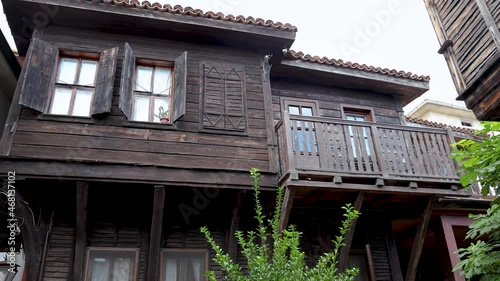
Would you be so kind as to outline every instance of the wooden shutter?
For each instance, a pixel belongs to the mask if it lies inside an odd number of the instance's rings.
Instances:
[[[99,63],[96,86],[91,111],[91,115],[106,113],[111,112],[111,107],[115,76],[117,59],[118,49],[120,48],[116,47],[111,49],[106,50],[101,53]]]
[[[187,71],[187,52],[183,52],[175,61],[174,68],[174,81],[172,113],[172,122],[174,122],[185,114],[186,100],[186,93]]]
[[[131,119],[133,99],[133,89],[134,83],[133,79],[135,68],[135,58],[132,50],[128,43],[125,43],[125,47],[121,78],[120,89],[119,102],[119,106],[122,111],[127,118]]]
[[[23,105],[31,108],[40,112],[46,112],[51,89],[52,89],[53,79],[52,79],[56,69],[58,54],[59,53],[58,48],[50,44],[35,38],[32,40],[24,66],[26,69],[24,77],[20,77],[23,81],[21,88],[21,94],[19,103]]]
[[[204,64],[203,89],[203,100],[202,123],[202,128],[213,129],[220,129],[234,131],[246,131],[246,112],[244,82],[244,71],[242,67],[226,65],[220,65]]]

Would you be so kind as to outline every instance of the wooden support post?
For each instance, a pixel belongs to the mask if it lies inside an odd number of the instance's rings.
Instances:
[[[334,184],[342,184],[342,177],[340,176],[334,176],[333,181]]]
[[[421,216],[421,221],[417,229],[417,231],[411,252],[405,280],[408,281],[415,281],[419,260],[427,231],[428,225],[431,217],[432,209],[433,204],[435,199],[434,197],[430,197],[427,202],[424,210]]]
[[[285,186],[285,192],[283,202],[280,219],[279,226],[279,231],[280,233],[285,229],[287,228],[288,221],[290,213],[292,208],[293,202],[293,200],[295,193],[296,188],[294,187],[287,186],[286,188]]]
[[[238,230],[239,226],[241,209],[244,203],[246,195],[246,190],[242,190],[238,192],[235,205],[233,209],[232,214],[231,224],[229,228],[228,241],[228,247],[227,251],[233,261],[237,262],[237,250],[238,244],[234,233]]]
[[[408,186],[409,187],[412,189],[417,189],[418,187],[418,186],[417,182],[410,182]]]
[[[76,219],[75,236],[76,234],[75,243],[74,258],[72,280],[75,281],[79,281],[83,280],[84,272],[84,264],[85,252],[87,237],[87,212],[88,194],[89,184],[85,182],[76,182]]]
[[[148,256],[147,275],[147,281],[158,281],[158,273],[160,266],[160,259],[161,237],[163,225],[164,202],[165,196],[165,187],[161,185],[156,185],[158,186],[154,186],[154,190],[153,209],[151,227]]]
[[[338,267],[340,272],[344,271],[346,268],[348,260],[350,250],[355,230],[357,220],[353,220],[351,224],[348,232],[345,234],[344,239],[345,246],[341,248]],[[360,191],[357,195],[356,199],[353,205],[354,208],[359,211],[361,210],[363,200],[364,196],[364,192]]]

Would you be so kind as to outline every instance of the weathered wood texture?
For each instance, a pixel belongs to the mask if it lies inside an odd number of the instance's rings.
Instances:
[[[75,240],[73,266],[73,272],[71,280],[75,281],[79,281],[83,280],[85,250],[87,238],[87,214],[88,192],[89,187],[88,183],[82,182],[76,182],[76,214],[75,219],[76,223],[75,234]]]
[[[160,247],[163,224],[164,207],[165,195],[165,186],[155,186],[153,193],[153,208],[151,224],[151,228],[149,246],[148,256],[147,273],[147,280],[154,281],[158,279],[158,274],[161,266],[160,263]]]
[[[440,52],[445,56],[460,99],[464,99],[468,107],[472,109],[480,120],[494,120],[500,118],[498,111],[500,107],[500,86],[498,82],[500,78],[500,33],[499,29],[500,23],[500,2],[492,0],[466,0],[462,1],[444,0],[425,0],[428,12],[441,45]]]
[[[340,271],[344,271],[346,268],[353,239],[356,227],[357,220],[353,220],[351,223],[349,230],[344,236],[344,247],[341,248],[338,267]],[[352,206],[356,209],[354,210],[361,211],[364,196],[364,192],[360,191],[357,196],[357,197]]]
[[[351,90],[339,88],[343,85],[341,85],[337,88],[278,79],[271,80],[274,120],[280,120],[282,112],[287,109],[282,108],[281,99],[292,98],[303,99],[304,101],[317,102],[319,106],[317,115],[322,117],[341,118],[341,105],[356,107],[357,106],[364,106],[373,108],[373,114],[377,123],[392,124],[399,125],[400,123],[398,112],[398,104],[392,96],[378,93],[360,90]]]
[[[153,165],[183,168],[204,168],[214,170],[233,170],[246,171],[253,166],[264,171],[269,171],[269,160],[262,80],[261,59],[260,55],[222,47],[197,45],[177,42],[159,38],[137,37],[86,30],[49,27],[44,33],[43,40],[55,45],[60,49],[76,49],[89,52],[100,52],[111,47],[120,46],[119,50],[111,110],[110,114],[83,121],[78,118],[53,120],[41,117],[33,110],[26,108],[22,110],[17,132],[12,145],[11,156],[27,158],[87,161],[136,165]],[[120,79],[122,72],[123,47],[127,41],[133,49],[135,57],[173,61],[187,50],[187,88],[185,114],[176,122],[175,126],[163,126],[159,124],[147,124],[128,121],[119,108]],[[203,81],[200,67],[201,61],[211,61],[235,65],[244,70],[244,103],[246,118],[241,124],[247,126],[246,135],[200,133],[200,91]],[[181,111],[176,115],[181,116]]]
[[[277,130],[279,142],[280,158],[285,159],[284,164],[289,166],[282,167],[282,172],[292,170],[302,170],[322,172],[368,175],[375,175],[395,177],[440,179],[457,180],[456,164],[450,159],[451,149],[447,131],[432,129],[401,126],[376,124],[364,122],[292,115],[286,116],[284,122],[277,126]],[[288,148],[291,144],[292,149]]]
[[[494,39],[487,23],[478,6],[476,0],[452,1],[454,0],[437,0],[435,1],[429,1],[429,5],[434,6],[438,18],[438,22],[442,25],[436,28],[442,29],[441,33],[445,36],[445,38],[454,42],[450,47],[456,58],[459,70],[462,75],[467,87],[471,85],[481,74],[483,67],[488,66],[489,61],[499,51],[495,44]],[[491,9],[496,15],[498,12],[498,2],[488,1]]]

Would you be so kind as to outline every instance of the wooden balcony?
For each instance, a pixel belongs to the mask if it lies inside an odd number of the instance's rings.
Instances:
[[[331,183],[330,187],[351,186],[356,189],[356,184],[362,183],[364,187],[380,187],[380,191],[389,185],[403,188],[403,192],[417,192],[434,193],[439,190],[445,191],[439,193],[451,195],[457,193],[458,185],[457,164],[450,158],[451,150],[450,143],[454,140],[450,131],[441,129],[388,125],[366,122],[360,122],[329,118],[291,115],[285,112],[284,117],[275,127],[277,135],[279,148],[279,156],[281,164],[281,184],[286,180],[310,181],[313,186],[321,186],[321,181]]]

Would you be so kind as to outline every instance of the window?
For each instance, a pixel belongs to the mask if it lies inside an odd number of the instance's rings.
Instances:
[[[172,68],[159,66],[138,65],[136,69],[136,78],[135,83],[132,120],[136,121],[153,122],[160,122],[160,117],[166,117],[169,121],[170,117],[170,113],[172,81]],[[165,115],[158,116],[161,108]]]
[[[245,133],[247,126],[245,88],[244,77],[245,79],[245,70],[243,66],[239,65],[220,64],[205,62],[203,65],[203,75],[202,110],[200,118],[201,131],[212,132],[216,132]]]
[[[313,123],[309,122],[296,121],[292,126],[292,135],[295,135],[294,128],[295,127],[298,138],[292,137],[292,145],[295,151],[296,146],[295,141],[297,138],[298,149],[301,153],[316,153],[318,152],[316,136],[314,125]],[[283,108],[288,111],[290,115],[297,115],[311,117],[317,115],[317,104],[314,102],[297,99],[284,99],[283,102]]]
[[[91,248],[88,249],[87,254],[86,281],[132,281],[136,280],[137,271],[138,249],[110,248]]]
[[[115,76],[118,47],[102,51],[101,53],[89,53],[73,51],[60,50],[53,45],[34,38],[30,45],[24,64],[24,76],[19,78],[23,81],[21,88],[20,104],[42,113],[57,115],[86,117],[110,112]]]
[[[370,134],[369,128],[364,126],[348,126],[349,135],[352,149],[353,157],[357,159],[358,154],[363,154],[362,151],[366,151],[367,156],[370,157],[371,153],[370,144],[368,138],[368,134]],[[367,107],[349,107],[342,105],[341,108],[343,119],[351,121],[359,121],[363,122],[374,121],[372,109]],[[359,145],[355,144],[359,141]]]
[[[472,127],[472,122],[466,121],[461,121],[461,125],[465,127]]]
[[[188,250],[163,250],[161,258],[162,262],[161,281],[199,281],[206,280],[205,275],[207,268],[208,255],[206,250]]]
[[[167,119],[162,120],[154,115],[159,115],[160,111],[160,106],[168,119],[167,123],[173,123],[185,114],[186,96],[187,68],[187,52],[184,52],[173,61],[166,59],[136,58],[132,49],[128,43],[125,43],[125,49],[122,70],[119,101],[119,106],[126,118],[133,121],[150,122],[163,122]]]
[[[88,117],[90,114],[90,110],[92,98],[95,91],[95,84],[98,62],[97,60],[89,60],[78,58],[64,57],[60,60],[49,113],[59,115],[67,115]]]

